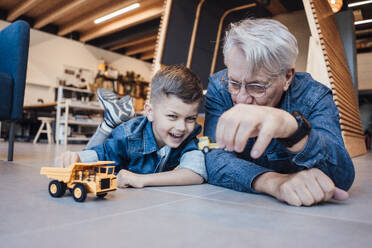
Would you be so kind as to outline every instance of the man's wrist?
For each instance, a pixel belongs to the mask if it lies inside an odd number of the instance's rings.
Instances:
[[[277,140],[283,145],[288,148],[290,148],[294,146],[306,137],[308,136],[312,128],[312,127],[309,121],[304,117],[302,113],[298,111],[294,111],[292,114],[293,118],[291,118],[291,122],[296,121],[296,125],[295,131],[283,138],[278,138]]]
[[[260,175],[255,178],[252,184],[253,189],[261,193],[269,194],[271,195],[272,190],[273,192],[273,187],[272,178],[275,178],[278,173],[276,172],[266,172]]]
[[[288,179],[288,174],[282,174],[275,172],[267,172],[257,177],[253,183],[253,188],[257,191],[265,194],[270,195],[280,200],[281,199],[280,194],[280,187],[284,181]]]

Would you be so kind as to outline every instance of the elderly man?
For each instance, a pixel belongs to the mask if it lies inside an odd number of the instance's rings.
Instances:
[[[338,111],[333,101],[331,89],[317,82],[307,73],[295,73],[294,66],[298,52],[297,41],[285,26],[274,20],[262,19],[247,19],[236,23],[231,24],[226,34],[223,52],[226,69],[211,75],[206,100],[205,135],[209,136],[224,149],[213,150],[206,155],[206,162],[210,183],[240,191],[265,193],[291,205],[299,206],[304,205],[309,206],[333,198],[343,200],[348,198],[347,190],[351,187],[354,179],[354,167],[344,145],[340,129]]]

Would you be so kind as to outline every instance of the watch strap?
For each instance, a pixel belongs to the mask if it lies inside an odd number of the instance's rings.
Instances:
[[[285,146],[286,147],[291,147],[298,143],[301,140],[307,135],[309,134],[312,128],[312,127],[309,121],[304,117],[302,113],[298,111],[293,111],[292,115],[296,120],[298,125],[298,129],[290,136],[286,138],[277,138],[278,142]]]

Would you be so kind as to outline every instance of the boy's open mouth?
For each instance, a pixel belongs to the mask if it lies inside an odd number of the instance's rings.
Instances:
[[[184,135],[184,133],[177,134],[173,133],[169,133],[169,135],[173,138],[178,139],[182,139]]]

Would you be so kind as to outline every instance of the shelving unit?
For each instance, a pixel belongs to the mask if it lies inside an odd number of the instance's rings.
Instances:
[[[62,144],[60,143],[66,144],[70,141],[88,141],[90,137],[68,137],[68,126],[77,126],[80,134],[81,127],[85,126],[88,127],[97,127],[101,122],[101,120],[97,120],[87,119],[83,121],[81,120],[69,119],[69,114],[74,111],[78,111],[86,113],[99,113],[104,111],[98,104],[92,104],[95,102],[90,102],[90,100],[95,94],[87,90],[74,88],[70,87],[60,86],[57,90],[57,101],[56,124],[56,144]],[[72,96],[76,99],[74,99],[65,97],[67,91]],[[62,126],[64,131],[62,136],[61,129]]]

